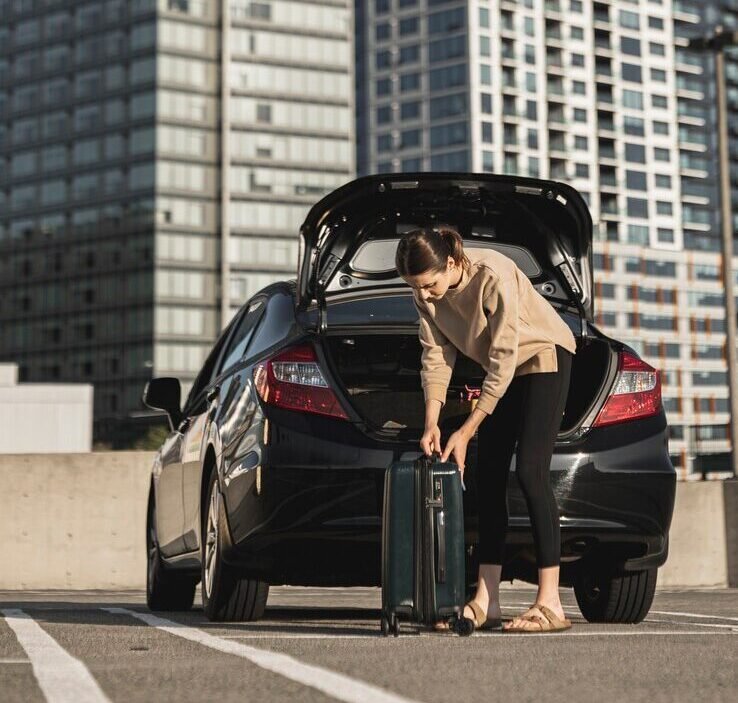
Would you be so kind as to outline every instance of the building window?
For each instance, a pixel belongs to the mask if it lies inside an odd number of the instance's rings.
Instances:
[[[392,110],[390,106],[383,106],[376,109],[376,120],[377,124],[384,124],[392,121]]]
[[[668,106],[668,100],[667,96],[659,95],[652,95],[652,106],[658,108],[662,108],[666,109]]]
[[[639,136],[644,136],[645,130],[645,124],[643,119],[629,115],[624,115],[624,130],[625,134]]]
[[[629,217],[648,218],[648,202],[646,199],[636,198],[629,198],[626,199],[627,209],[627,214]]]
[[[408,74],[404,74],[400,76],[400,88],[403,93],[420,89],[420,73],[410,73]]]
[[[375,37],[377,41],[388,40],[391,36],[391,25],[386,22],[377,25],[375,31]]]
[[[639,56],[641,55],[640,46],[640,40],[628,37],[621,37],[621,52],[625,54]]]
[[[390,151],[393,145],[392,135],[390,134],[382,134],[377,136],[376,145],[377,143],[377,152]]]
[[[399,32],[400,36],[404,36],[418,33],[419,29],[419,17],[408,17],[400,20],[399,25]]]
[[[635,64],[625,63],[621,63],[621,69],[623,81],[624,80],[641,83],[642,81],[642,74],[641,67]]]
[[[626,143],[625,146],[625,157],[627,161],[634,163],[645,163],[646,161],[645,146],[642,145]]]
[[[628,108],[643,110],[643,95],[641,91],[636,91],[624,89],[622,92],[622,96],[623,106]]]
[[[411,102],[407,102],[401,104],[401,118],[402,120],[419,118],[421,113],[421,103],[418,101]]]
[[[376,81],[376,93],[378,96],[387,95],[391,94],[391,80],[388,78],[383,78]]]
[[[639,29],[639,17],[637,13],[625,10],[620,10],[619,15],[619,20],[620,26],[627,28],[634,29]]]
[[[481,122],[482,130],[482,141],[486,143],[492,143],[493,139],[493,126],[491,122]]]
[[[481,93],[481,109],[482,113],[488,114],[492,114],[492,98],[491,94],[487,93]]]
[[[258,103],[256,106],[256,122],[268,123],[272,123],[272,112],[271,105],[269,104]]]
[[[664,70],[651,68],[650,72],[652,81],[662,82],[666,82],[666,73]]]
[[[417,129],[406,130],[401,133],[401,138],[400,149],[409,148],[421,146],[421,130]]]
[[[645,172],[626,170],[626,187],[635,190],[647,190],[647,177]]]

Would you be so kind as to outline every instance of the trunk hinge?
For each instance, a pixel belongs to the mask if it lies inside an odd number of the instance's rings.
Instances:
[[[590,343],[591,339],[587,332],[587,321],[583,310],[580,318],[581,326],[581,334],[582,346],[586,346]]]
[[[321,291],[316,294],[318,306],[318,317],[316,331],[319,335],[324,335],[327,328],[327,311],[325,298]]]

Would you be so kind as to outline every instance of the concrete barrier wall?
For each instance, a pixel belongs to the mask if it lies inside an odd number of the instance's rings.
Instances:
[[[145,585],[146,555],[145,544],[146,501],[154,452],[101,452],[85,454],[7,455],[0,457],[0,589],[143,589]],[[678,483],[675,513],[670,534],[670,555],[666,564],[659,572],[659,586],[738,586],[738,481]]]
[[[680,482],[677,487],[674,515],[670,532],[670,551],[668,560],[659,572],[658,586],[738,586],[738,570],[736,566],[738,543],[738,480],[720,481]]]
[[[154,452],[97,452],[85,454],[0,455],[0,589],[145,589],[146,560],[145,535],[147,498]]]

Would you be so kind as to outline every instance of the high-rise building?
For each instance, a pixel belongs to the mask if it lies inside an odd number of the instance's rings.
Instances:
[[[245,301],[271,281],[295,276],[297,263],[297,236],[303,216],[318,197],[350,179],[354,173],[352,62],[353,28],[350,6],[340,0],[231,0],[222,3],[199,0],[0,0],[0,359],[19,363],[22,381],[81,381],[95,383],[96,438],[107,438],[140,409],[143,386],[151,376],[179,376],[186,393],[217,333]]]
[[[424,170],[485,171],[568,181],[585,196],[595,222],[596,322],[603,330],[633,346],[662,373],[664,404],[672,431],[670,447],[673,463],[686,475],[703,463],[718,469],[730,450],[725,345],[724,295],[720,278],[720,237],[714,150],[714,94],[704,60],[685,52],[686,37],[699,32],[703,15],[694,9],[710,3],[651,0],[356,0],[357,160],[359,174]],[[738,105],[738,91],[733,87],[731,99]]]

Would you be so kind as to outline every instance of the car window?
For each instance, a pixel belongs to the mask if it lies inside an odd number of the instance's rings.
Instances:
[[[234,328],[239,322],[239,315],[236,315],[232,321],[228,324],[214,345],[211,351],[206,359],[191,388],[184,406],[184,410],[185,414],[193,414],[192,408],[198,397],[201,393],[209,384],[213,378],[216,364],[221,355],[224,346],[229,337],[232,333]]]
[[[295,314],[293,297],[289,294],[279,293],[272,296],[267,303],[267,312],[254,331],[252,339],[248,347],[248,357],[253,357],[280,342],[287,336],[294,321]]]
[[[242,317],[233,335],[229,341],[217,374],[218,376],[239,361],[243,356],[255,327],[264,312],[264,299],[262,298],[250,303],[246,312]]]
[[[418,311],[413,302],[412,293],[404,295],[392,296],[383,296],[380,301],[374,296],[369,296],[364,299],[332,303],[327,306],[327,317],[329,325],[346,325],[366,323],[398,323],[411,325],[418,320]]]

